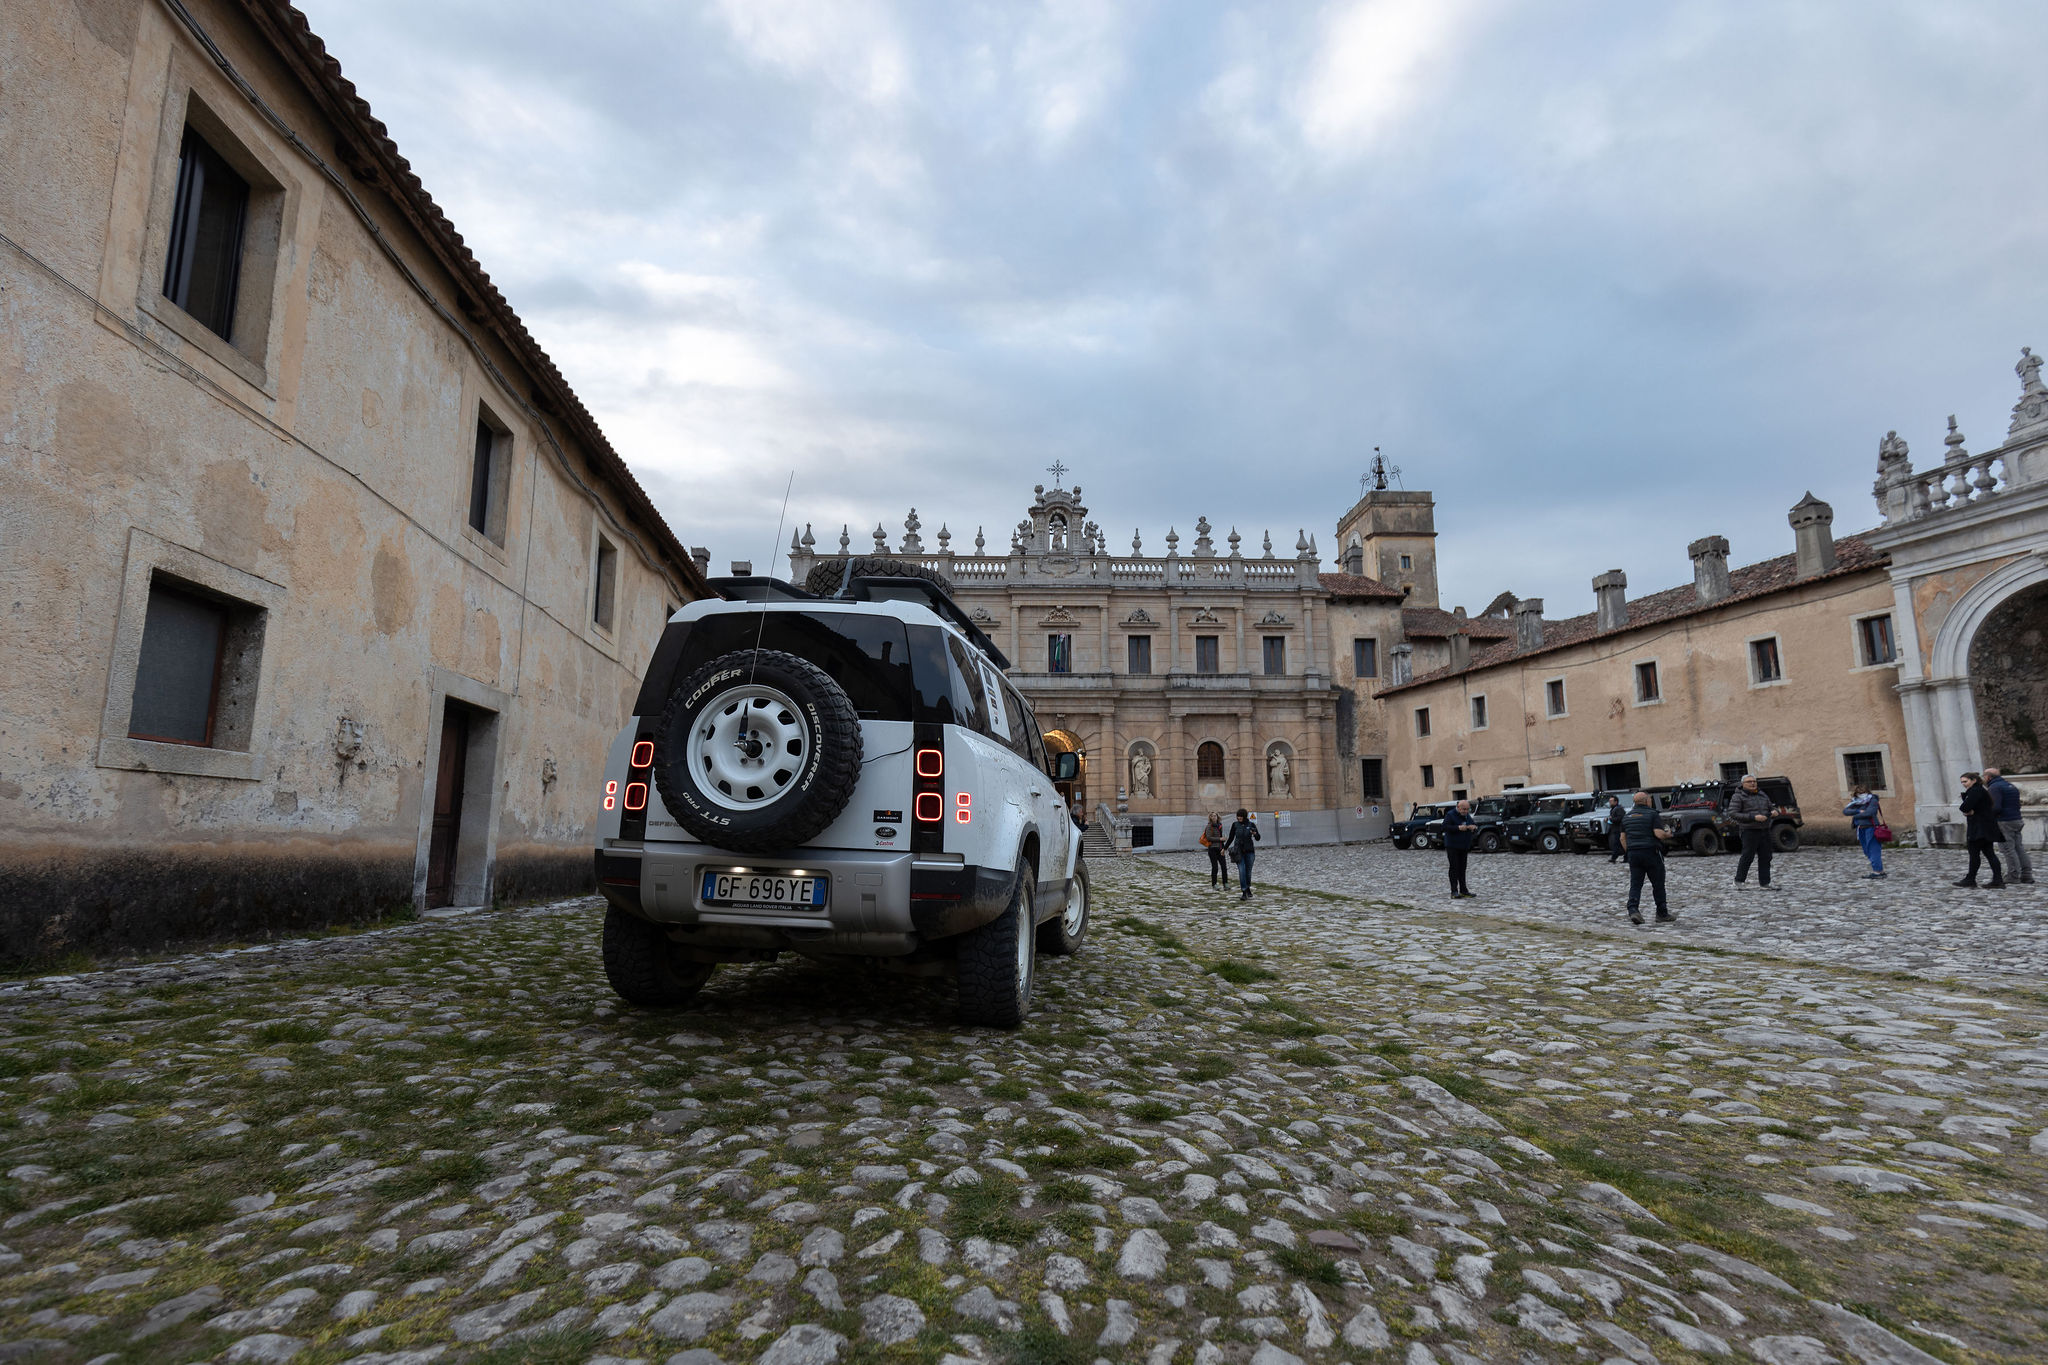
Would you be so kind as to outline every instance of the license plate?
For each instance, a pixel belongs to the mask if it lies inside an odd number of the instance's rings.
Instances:
[[[827,901],[829,878],[821,876],[792,877],[763,874],[722,874],[707,872],[703,874],[702,900],[707,904],[753,907],[823,908]]]

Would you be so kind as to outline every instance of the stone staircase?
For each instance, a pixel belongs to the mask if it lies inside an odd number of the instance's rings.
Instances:
[[[1105,828],[1101,819],[1091,822],[1084,831],[1083,844],[1084,857],[1092,861],[1101,861],[1120,857],[1113,832]]]

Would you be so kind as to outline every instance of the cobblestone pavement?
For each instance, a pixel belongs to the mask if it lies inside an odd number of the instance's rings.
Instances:
[[[1667,934],[1698,943],[1881,971],[1905,971],[1979,984],[2048,983],[2048,884],[1973,891],[1952,886],[1966,863],[1960,851],[1888,851],[1886,881],[1864,880],[1869,865],[1855,848],[1813,846],[1774,858],[1773,889],[1733,883],[1735,857],[1676,854],[1667,859],[1668,898],[1679,924],[1637,931],[1626,922],[1628,876],[1624,864],[1610,864],[1606,854],[1473,853],[1467,878],[1478,900],[1454,902],[1449,898],[1444,852],[1400,849],[1379,842],[1344,846],[1262,847],[1255,860],[1255,883],[1297,886],[1483,916],[1502,916],[1620,935]],[[1155,862],[1208,875],[1205,852],[1154,855]],[[1652,914],[1648,887],[1644,890],[1644,915]]]
[[[944,982],[832,972],[801,961],[721,970],[698,1009],[662,1016],[618,1007],[601,982],[594,908],[580,902],[0,989],[0,1359],[335,1362],[835,1361],[1452,1362],[1492,1361],[2035,1362],[2048,1355],[2048,1044],[2042,998],[1697,950],[1666,936],[1613,940],[1276,889],[1241,909],[1176,870],[1129,861],[1097,869],[1097,926],[1078,958],[1042,961],[1040,1008],[1023,1032],[959,1031]]]

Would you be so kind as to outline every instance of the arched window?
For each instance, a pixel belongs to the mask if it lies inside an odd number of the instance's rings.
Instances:
[[[1225,759],[1223,747],[1214,741],[1205,741],[1198,748],[1196,758],[1197,776],[1200,781],[1225,781]]]

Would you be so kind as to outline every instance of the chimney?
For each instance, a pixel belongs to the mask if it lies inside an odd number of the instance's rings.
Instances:
[[[1626,625],[1628,616],[1625,592],[1627,580],[1623,570],[1615,569],[1593,578],[1592,585],[1596,599],[1596,626],[1598,631],[1603,632],[1619,629]]]
[[[1808,491],[1803,499],[1789,510],[1788,520],[1796,535],[1796,572],[1798,578],[1804,579],[1833,570],[1837,562],[1831,530],[1833,515],[1831,506]]]
[[[1359,538],[1354,536],[1344,553],[1342,569],[1344,573],[1353,576],[1363,576],[1365,571],[1364,562],[1364,548]]]
[[[1514,617],[1518,649],[1525,652],[1540,648],[1544,642],[1543,599],[1523,599],[1515,602]]]
[[[731,575],[735,577],[746,577],[751,576],[753,571],[751,560],[745,561],[731,561],[730,566]]]
[[[1711,604],[1729,596],[1731,588],[1728,564],[1730,545],[1725,537],[1716,535],[1702,538],[1688,544],[1688,553],[1694,564],[1696,598],[1702,604]]]
[[[1449,666],[1454,671],[1462,671],[1469,667],[1471,659],[1471,637],[1466,624],[1466,613],[1464,607],[1458,606],[1453,613],[1456,623],[1448,637],[1449,651]]]
[[[700,574],[709,577],[710,552],[707,547],[690,547],[690,555]]]
[[[1390,685],[1396,687],[1413,681],[1413,647],[1411,643],[1404,641],[1394,645],[1389,651],[1391,675]]]

